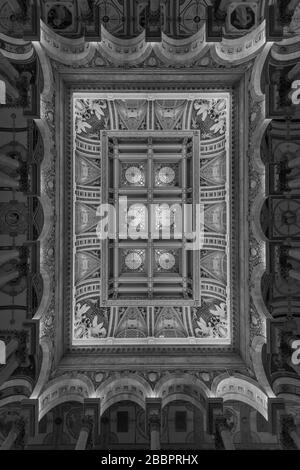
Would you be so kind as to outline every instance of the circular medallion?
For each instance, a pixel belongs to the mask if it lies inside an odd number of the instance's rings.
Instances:
[[[164,253],[159,256],[159,264],[161,268],[165,270],[169,270],[173,268],[175,264],[175,257],[170,253]]]
[[[130,167],[126,170],[125,175],[125,177],[128,182],[132,184],[136,184],[141,182],[142,178],[142,174],[141,170],[137,167]]]
[[[138,253],[134,252],[130,252],[125,258],[125,263],[127,267],[131,270],[135,270],[139,268],[142,264],[143,261],[141,256]]]
[[[6,215],[5,219],[7,224],[10,226],[14,226],[18,224],[20,219],[20,215],[18,212],[14,211],[9,211]]]
[[[175,171],[170,167],[164,167],[160,169],[158,176],[160,182],[164,184],[169,184],[173,182],[175,178]]]

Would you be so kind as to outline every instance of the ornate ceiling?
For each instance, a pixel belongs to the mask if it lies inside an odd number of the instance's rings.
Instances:
[[[193,338],[202,343],[231,343],[230,244],[230,216],[232,195],[230,189],[230,110],[231,102],[230,95],[225,93],[179,94],[131,93],[114,95],[108,101],[107,94],[89,95],[74,94],[74,173],[75,183],[73,190],[76,237],[73,253],[75,267],[73,345],[100,344],[111,338],[122,338],[125,345],[128,338],[139,344],[164,342],[181,343],[181,338]],[[100,228],[109,222],[104,217],[108,204],[118,209],[118,215],[108,228],[112,233],[105,240],[101,240]],[[188,230],[197,234],[193,241],[187,238],[188,208],[198,212],[198,218]],[[125,234],[122,234],[122,211],[124,211]]]
[[[131,401],[138,422],[176,421],[172,405],[180,399],[188,405],[187,413],[203,424],[194,433],[189,429],[180,442],[206,448],[226,447],[220,429],[231,430],[231,445],[288,448],[300,446],[293,432],[299,421],[299,366],[293,358],[293,343],[300,338],[299,259],[299,136],[300,110],[291,97],[299,77],[300,37],[300,2],[166,1],[9,1],[0,1],[0,90],[7,92],[0,96],[0,240],[1,340],[5,343],[7,363],[0,366],[0,423],[0,445],[5,445],[12,421],[27,426],[26,446],[55,446],[54,420],[65,416],[65,441],[74,446],[79,432],[75,424],[83,404],[93,422],[94,443],[98,442],[100,417],[115,420],[118,404]],[[184,218],[187,205],[200,214],[202,232],[199,249],[190,249],[192,242],[184,232],[174,236]],[[119,208],[120,197],[126,200],[129,218],[121,228],[120,209],[106,239],[100,237],[106,217],[105,206]],[[124,444],[116,427],[107,434],[115,446]],[[175,445],[163,423],[160,432],[165,445]],[[138,424],[140,443],[150,440]],[[13,442],[17,449],[25,445],[17,436]]]

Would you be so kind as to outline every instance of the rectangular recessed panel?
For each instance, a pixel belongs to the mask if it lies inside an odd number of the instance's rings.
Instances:
[[[102,243],[103,264],[101,278],[106,277],[108,282],[102,286],[102,301],[109,305],[119,304],[123,306],[125,300],[135,301],[138,306],[140,300],[165,300],[190,299],[199,300],[200,283],[193,283],[193,273],[199,280],[200,274],[199,257],[188,256],[186,233],[188,206],[193,207],[200,205],[199,186],[195,187],[192,181],[199,180],[200,159],[193,157],[199,153],[200,133],[186,131],[165,133],[146,131],[138,133],[128,132],[103,131],[101,135],[102,151],[102,203],[112,205],[116,210],[116,220],[111,223],[111,236]]]
[[[73,215],[74,237],[74,265],[73,345],[142,344],[231,344],[231,311],[230,212],[231,208],[230,105],[230,93],[164,94],[93,94],[74,94],[74,154],[73,177],[74,194]]]

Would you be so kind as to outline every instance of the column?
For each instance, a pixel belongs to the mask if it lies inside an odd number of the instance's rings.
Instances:
[[[93,422],[91,416],[85,416],[82,420],[82,426],[79,435],[76,445],[75,450],[85,450],[88,440],[91,431],[93,426]]]
[[[288,168],[293,169],[299,167],[300,167],[300,156],[295,158],[294,158],[289,161],[288,164]]]
[[[18,339],[14,338],[9,341],[9,342],[6,346],[6,358],[8,358],[15,352],[16,352],[19,346],[19,342]]]
[[[3,443],[0,448],[0,450],[10,450],[13,446],[18,437],[23,433],[24,433],[25,424],[24,419],[20,417],[20,418],[16,420],[13,424],[11,429],[7,437]]]
[[[153,413],[149,418],[149,422],[150,440],[150,449],[153,450],[160,450],[160,428],[161,424],[160,417],[158,414]]]
[[[284,415],[281,417],[282,429],[284,435],[285,433],[290,437],[297,448],[299,451],[300,449],[300,438],[297,432],[297,428],[292,415]]]
[[[15,269],[15,270],[5,273],[1,273],[0,276],[0,287],[2,287],[9,283],[9,282],[18,278],[19,276],[19,271]]]
[[[300,248],[292,248],[288,249],[288,255],[292,258],[296,260],[299,260],[300,262]]]
[[[151,398],[146,398],[146,421],[150,436],[150,450],[160,450],[161,447],[160,442],[161,417],[161,399]]]
[[[110,424],[108,417],[105,417],[105,416],[101,418],[101,426],[100,435],[101,449],[104,450],[108,449],[109,442]]]
[[[4,344],[6,343],[2,340],[1,341],[1,359],[3,359],[0,364],[2,365],[6,365],[8,358],[17,350],[19,346],[19,342],[18,340],[14,338],[15,339],[10,340],[8,344]]]
[[[11,169],[15,170],[19,169],[21,165],[19,160],[13,158],[9,156],[2,153],[0,153],[0,165],[2,165]]]
[[[299,177],[294,179],[293,179],[289,181],[288,182],[288,188],[291,189],[300,189],[300,179]]]
[[[13,249],[4,250],[0,250],[0,265],[2,265],[9,261],[16,259],[18,259],[20,254],[18,249],[12,248]]]
[[[225,450],[235,450],[235,447],[233,441],[232,435],[229,429],[227,421],[225,417],[221,416],[219,416],[218,418],[217,416],[215,423],[216,429],[219,433],[223,443]]]
[[[20,184],[19,183],[18,178],[13,178],[9,176],[2,172],[0,172],[0,186],[2,187],[6,187],[18,190],[20,188]]]
[[[8,380],[16,369],[20,366],[20,361],[16,355],[17,354],[12,354],[7,361],[6,365],[3,366],[0,370],[0,386]]]
[[[25,425],[24,436],[25,434],[24,450],[29,450],[31,445],[32,445],[36,442],[35,437],[38,441],[39,429],[39,400],[37,399],[28,398],[21,401],[22,416],[24,420]]]
[[[10,96],[11,96],[11,98],[15,99],[19,98],[20,95],[18,90],[17,90],[15,86],[14,86],[9,82],[7,80],[3,75],[3,74],[0,73],[0,79],[5,82],[6,94]]]
[[[291,278],[296,280],[299,281],[300,281],[300,272],[297,271],[293,269],[290,269],[288,273]]]
[[[19,73],[17,70],[4,55],[0,53],[0,67],[8,78],[13,82],[19,78]]]

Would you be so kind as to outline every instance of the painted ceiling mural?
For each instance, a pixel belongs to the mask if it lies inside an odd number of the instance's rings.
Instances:
[[[0,356],[6,350],[6,364],[0,364],[0,448],[71,448],[82,444],[79,438],[83,428],[90,438],[84,444],[89,448],[156,445],[147,430],[159,429],[162,446],[209,448],[299,449],[299,396],[300,286],[299,112],[300,1],[108,0],[0,0]],[[203,235],[200,248],[194,252],[186,249],[189,237],[173,237],[181,222],[180,211],[185,204],[201,208]],[[122,239],[118,218],[110,228],[109,239],[99,239],[103,205],[115,206],[121,196],[127,200],[128,217],[124,228],[144,236],[134,239]],[[137,427],[134,437],[117,423],[119,412]],[[160,205],[153,213],[145,211],[155,202],[172,205],[168,213]],[[149,241],[149,226],[152,221],[158,238]],[[169,428],[179,423],[180,432]],[[165,231],[173,235],[164,240]]]
[[[157,341],[173,338],[196,338],[204,342],[230,342],[230,291],[227,259],[230,255],[227,215],[229,209],[230,189],[227,184],[229,167],[229,135],[230,127],[229,112],[230,102],[228,95],[208,94],[186,100],[184,96],[161,100],[157,98],[129,99],[125,95],[108,101],[105,96],[89,98],[74,97],[74,127],[75,139],[74,152],[75,184],[74,189],[76,237],[74,256],[75,267],[73,344],[85,344],[81,340],[97,341],[106,338],[153,338]],[[149,260],[149,247],[137,249],[136,242],[120,249],[116,276],[120,276],[119,287],[115,285],[111,297],[129,305],[125,315],[132,321],[124,322],[119,311],[112,306],[108,309],[101,292],[102,274],[110,262],[104,261],[103,246],[97,238],[97,230],[100,218],[97,214],[98,205],[105,202],[100,195],[105,155],[101,153],[101,135],[106,129],[114,140],[114,130],[123,131],[125,140],[128,131],[136,131],[143,137],[143,131],[155,131],[156,138],[164,131],[199,131],[199,153],[191,157],[197,161],[191,172],[199,166],[199,180],[191,183],[188,176],[181,182],[184,162],[179,160],[176,153],[184,151],[180,143],[177,148],[172,133],[160,147],[153,142],[155,152],[151,178],[157,181],[153,187],[159,187],[160,205],[172,201],[169,190],[177,187],[184,191],[196,184],[202,192],[198,202],[204,209],[204,232],[201,250],[191,254],[199,258],[197,294],[192,292],[193,276],[189,271],[187,259],[188,253],[186,247],[172,248],[175,243],[171,241],[167,250],[166,245],[154,247],[153,260]],[[140,187],[150,191],[147,163],[147,152],[136,158],[130,152],[130,143],[126,154],[120,154],[121,170],[119,188],[126,187],[133,189]],[[144,290],[136,286],[135,277],[132,284],[126,286],[127,296],[118,291],[126,281],[120,277],[127,275],[140,274],[139,283],[144,275],[148,285]],[[182,307],[176,309],[170,305],[178,302],[178,282],[183,282]],[[162,213],[160,224],[174,230],[175,221]],[[145,228],[144,215],[137,217],[135,211],[133,223],[137,230]],[[148,307],[151,299],[157,304],[167,305],[162,311],[160,319],[156,319],[155,306]],[[143,208],[144,195],[139,192],[129,210],[137,206]],[[169,275],[174,291],[157,287]],[[149,263],[153,264],[152,287],[149,286]],[[184,298],[196,300],[184,306]],[[178,164],[172,163],[175,154]],[[166,154],[160,162],[162,150]],[[140,324],[142,317],[144,326],[141,330]],[[122,335],[121,330],[122,325],[126,329]],[[188,202],[184,193],[183,203]],[[190,147],[190,153],[198,151]],[[121,195],[127,194],[121,189]]]

